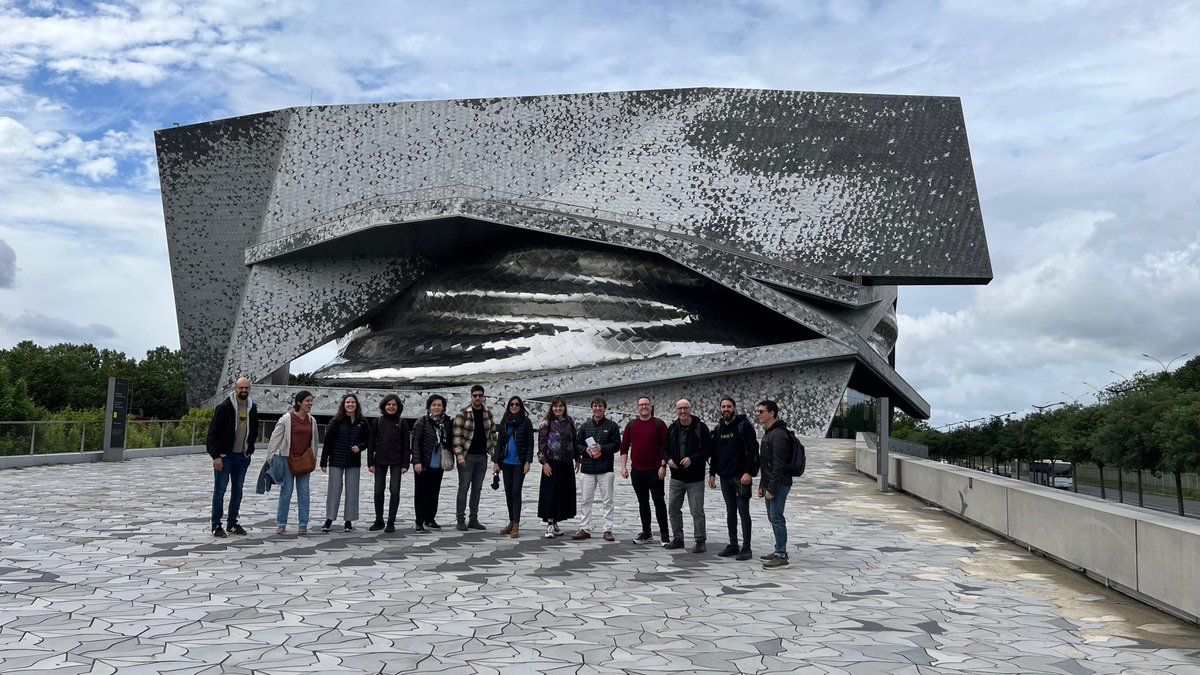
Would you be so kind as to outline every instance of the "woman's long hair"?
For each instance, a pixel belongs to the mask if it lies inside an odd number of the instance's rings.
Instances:
[[[548,423],[555,419],[553,410],[556,405],[560,403],[564,406],[564,419],[567,417],[566,412],[566,405],[565,400],[560,396],[558,396],[553,398],[548,408],[544,421]]]
[[[342,398],[334,417],[334,422],[341,422],[350,416],[354,419],[350,420],[355,423],[362,421],[362,410],[360,402],[355,394],[351,393],[346,395]],[[345,402],[352,398],[356,401],[356,408],[353,414],[347,413],[345,409]]]

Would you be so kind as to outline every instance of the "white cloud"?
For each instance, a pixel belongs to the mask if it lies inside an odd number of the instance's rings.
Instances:
[[[17,268],[16,261],[16,252],[2,239],[0,239],[0,289],[13,289],[16,285]]]

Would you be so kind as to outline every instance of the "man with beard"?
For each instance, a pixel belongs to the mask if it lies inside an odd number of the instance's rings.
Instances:
[[[749,510],[753,477],[757,475],[759,468],[759,445],[754,430],[744,414],[737,414],[736,403],[731,397],[724,397],[720,403],[721,418],[713,434],[715,441],[714,458],[710,466],[709,487],[715,490],[718,476],[727,512],[729,543],[718,555],[722,557],[734,557],[742,561],[751,559],[751,523]],[[738,543],[737,528],[739,516],[741,521],[742,537],[740,549]]]
[[[255,435],[258,427],[258,414],[256,406],[249,398],[251,384],[248,378],[242,377],[237,379],[231,396],[216,406],[206,441],[206,449],[212,460],[214,483],[211,516],[211,531],[213,536],[224,538],[228,534],[245,535],[246,531],[238,522],[244,482],[254,448]],[[232,481],[227,519],[227,529],[222,527],[224,494]]]
[[[458,468],[459,482],[456,506],[457,530],[462,531],[487,529],[478,521],[478,510],[482,488],[488,463],[497,443],[497,434],[492,413],[485,405],[483,387],[475,384],[470,390],[470,405],[459,412],[453,421],[452,432],[453,451]],[[467,511],[468,491],[470,496],[469,520]]]

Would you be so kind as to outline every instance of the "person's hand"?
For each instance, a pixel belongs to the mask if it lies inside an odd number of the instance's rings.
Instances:
[[[672,468],[673,469],[678,468],[676,464],[673,459],[669,460],[668,461],[668,467]]]
[[[686,468],[690,467],[691,463],[691,461],[690,457],[684,457],[681,462],[681,466],[686,469]]]
[[[767,500],[772,500],[773,498],[773,494],[769,491],[764,491],[764,498]]]
[[[739,482],[743,485],[752,485],[752,478],[749,473],[744,473]]]
[[[407,474],[408,470],[408,468],[407,467],[403,467],[400,469],[400,473],[402,476]]]
[[[493,474],[498,474],[500,471],[500,465],[497,463],[493,463]]]
[[[214,458],[212,462],[214,470],[219,471],[223,471],[223,461],[219,456],[218,458]]]
[[[710,489],[712,489],[716,488],[716,479],[714,475],[710,475],[708,481],[708,485]]]
[[[375,472],[375,467],[371,466],[369,467],[368,468],[368,472],[374,474]]]
[[[664,480],[666,473],[666,468],[660,466],[659,470],[658,471],[658,479],[660,480]]]
[[[577,460],[576,459],[575,466],[575,473],[577,474],[580,472],[581,468],[581,464],[582,463]]]
[[[621,472],[621,474],[624,479],[628,479],[630,474],[628,469],[624,467],[622,467]]]
[[[422,473],[423,469],[423,468],[422,464],[418,463],[417,463],[413,465],[414,472],[418,474]]]
[[[320,469],[322,472],[323,473],[327,473],[328,471],[328,470],[326,466],[321,466]]]
[[[350,447],[352,453],[357,454],[360,452],[360,448],[356,445]]]
[[[552,477],[552,470],[549,464],[546,463],[542,465],[542,472],[545,477]]]
[[[457,464],[460,468],[466,466],[466,461],[464,457],[459,457],[457,460]]]
[[[764,497],[764,491],[760,485],[760,487],[758,491],[758,495],[759,499]]]
[[[523,475],[528,474],[528,471],[529,473],[531,467],[531,463],[525,463],[523,467]]]

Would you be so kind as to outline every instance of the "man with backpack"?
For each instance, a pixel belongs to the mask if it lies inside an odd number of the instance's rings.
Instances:
[[[655,542],[651,533],[650,502],[653,497],[655,514],[663,544],[670,540],[664,492],[666,467],[663,448],[667,438],[667,426],[662,420],[654,417],[651,400],[647,397],[640,397],[636,404],[637,419],[628,422],[624,429],[619,450],[622,478],[631,479],[631,472],[627,462],[632,459],[632,484],[638,501],[642,530],[635,540],[635,544],[647,544]]]
[[[736,556],[736,560],[748,560],[752,558],[750,508],[752,480],[759,472],[759,444],[755,432],[745,415],[737,412],[735,401],[728,396],[720,400],[720,420],[713,433],[715,451],[710,467],[709,484],[710,489],[716,489],[718,475],[726,508],[729,543],[718,555],[722,557]],[[738,545],[738,521],[740,515],[742,532],[741,546]]]
[[[758,495],[766,500],[767,516],[773,530],[775,541],[774,552],[762,557],[764,569],[776,569],[788,566],[787,531],[784,510],[786,499],[792,485],[794,472],[797,476],[803,472],[802,462],[796,462],[794,458],[795,446],[799,445],[784,422],[778,419],[779,411],[776,401],[764,400],[757,404],[756,411],[759,422],[765,430],[760,446],[760,458],[762,475]],[[800,456],[803,452],[801,445]]]

